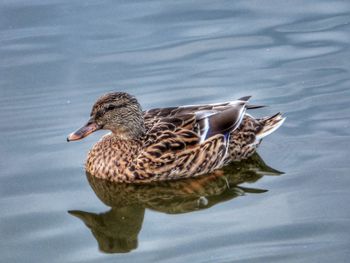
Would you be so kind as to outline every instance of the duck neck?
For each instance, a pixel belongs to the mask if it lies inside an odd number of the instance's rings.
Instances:
[[[112,136],[120,140],[136,140],[134,141],[140,140],[144,137],[145,133],[145,127],[143,118],[133,121],[131,121],[122,125],[110,129],[112,132]]]

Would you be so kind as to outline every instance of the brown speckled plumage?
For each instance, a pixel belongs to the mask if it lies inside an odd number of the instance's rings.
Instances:
[[[216,104],[153,109],[143,112],[140,106],[135,98],[126,93],[114,92],[102,96],[93,107],[90,120],[84,127],[69,136],[67,140],[76,140],[84,137],[97,129],[107,129],[113,132],[106,135],[90,150],[86,163],[86,170],[95,177],[118,182],[145,182],[169,180],[192,177],[208,173],[225,165],[231,161],[237,161],[245,159],[254,153],[262,138],[280,126],[284,120],[280,114],[260,119],[256,119],[245,113],[247,109],[260,107],[247,105],[248,96],[235,101]]]

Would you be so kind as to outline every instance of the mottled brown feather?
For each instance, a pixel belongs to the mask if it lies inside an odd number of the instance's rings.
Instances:
[[[142,113],[144,122],[142,124],[143,131],[141,137],[121,137],[113,133],[105,136],[90,150],[86,164],[86,170],[96,177],[119,182],[145,182],[169,180],[192,177],[208,173],[232,161],[238,161],[249,157],[254,153],[261,140],[255,136],[273,128],[284,120],[281,115],[260,119],[256,119],[245,113],[248,97],[234,102],[217,104],[152,109]],[[103,109],[114,109],[120,106],[95,106],[97,113]],[[110,105],[115,98],[102,98]]]

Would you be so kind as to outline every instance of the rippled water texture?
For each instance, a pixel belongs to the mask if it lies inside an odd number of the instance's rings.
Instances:
[[[350,176],[349,172],[350,124],[350,2],[322,0],[298,1],[99,1],[39,1],[3,0],[0,4],[0,141],[1,145],[0,204],[0,262],[330,262],[348,262],[350,255]],[[103,132],[95,134],[80,142],[66,144],[65,136],[86,121],[92,104],[99,95],[112,89],[135,94],[144,108],[223,101],[252,94],[254,104],[267,104],[270,108],[254,111],[255,116],[269,115],[279,111],[286,112],[287,120],[281,129],[264,140],[259,150],[258,165],[255,160],[233,169],[227,177],[211,177],[186,183],[153,185],[145,188],[121,187],[96,182],[86,177],[83,166],[87,151]]]

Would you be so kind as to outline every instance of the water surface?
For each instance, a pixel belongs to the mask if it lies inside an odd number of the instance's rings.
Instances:
[[[0,168],[0,242],[1,262],[273,262],[346,262],[350,256],[349,160],[350,138],[350,49],[350,3],[346,1],[193,1],[37,1],[3,0],[0,4],[0,142],[1,148]],[[259,150],[260,158],[270,167],[286,174],[276,176],[260,176],[254,180],[239,180],[239,172],[229,180],[199,183],[200,187],[190,195],[178,196],[184,185],[158,186],[153,189],[121,189],[122,194],[131,190],[130,200],[136,193],[137,201],[126,207],[107,202],[92,189],[83,169],[86,152],[104,132],[93,134],[81,142],[66,144],[66,135],[86,121],[92,104],[100,94],[113,90],[130,92],[136,96],[145,108],[224,101],[252,94],[254,104],[267,104],[271,107],[254,112],[256,116],[270,115],[278,111],[286,112],[287,120],[281,129],[264,140]],[[118,250],[111,246],[116,236]],[[148,199],[154,191],[158,200]]]

